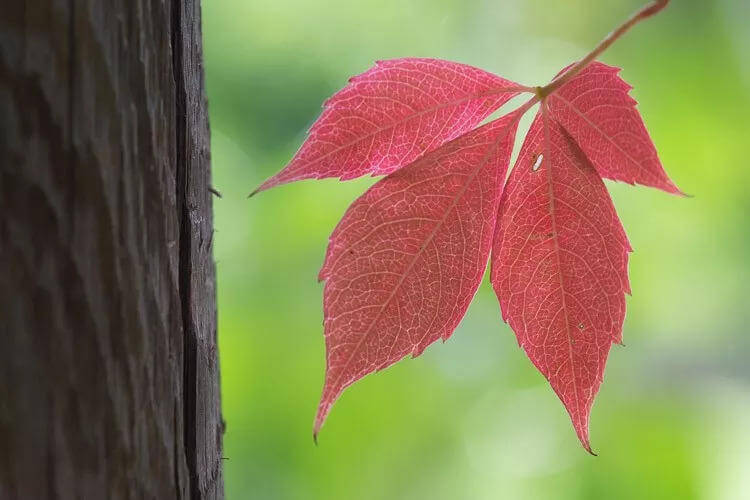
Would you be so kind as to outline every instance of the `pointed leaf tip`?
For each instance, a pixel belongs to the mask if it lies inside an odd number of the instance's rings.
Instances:
[[[574,430],[579,441],[584,450],[594,457],[599,455],[593,451],[590,443],[589,428],[588,429],[589,416],[586,416],[585,421],[576,420],[575,416],[571,414],[571,418],[573,422]]]
[[[257,186],[248,196],[247,199],[251,198],[255,196],[261,192],[274,187],[278,184],[274,182],[273,183],[274,177],[270,177]]]

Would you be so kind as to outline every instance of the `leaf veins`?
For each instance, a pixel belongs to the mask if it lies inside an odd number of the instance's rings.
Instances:
[[[326,347],[326,378],[313,429],[316,436],[331,408],[344,389],[367,374],[385,368],[408,355],[417,356],[432,342],[450,337],[467,310],[490,258],[492,283],[504,317],[515,332],[520,345],[563,402],[583,447],[591,453],[588,425],[592,404],[601,384],[611,344],[621,343],[626,293],[630,292],[626,267],[630,247],[602,178],[655,187],[674,194],[682,193],[667,176],[629,91],[631,87],[618,76],[618,69],[594,61],[587,67],[580,63],[564,69],[548,87],[530,89],[470,66],[432,59],[385,60],[356,78],[329,100],[301,148],[284,169],[261,185],[255,192],[285,183],[308,178],[338,177],[344,180],[367,174],[387,175],[354,202],[333,232],[319,279],[324,280],[324,323]],[[503,187],[518,120],[535,103],[541,104],[507,184]],[[519,109],[478,128],[474,128],[519,91],[536,94]],[[662,0],[639,11],[593,51],[587,62],[637,21],[661,10],[667,2]]]

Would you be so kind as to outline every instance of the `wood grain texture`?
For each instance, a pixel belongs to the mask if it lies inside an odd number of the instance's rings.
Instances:
[[[203,80],[199,1],[117,0],[23,0],[4,4],[0,27],[0,498],[223,498],[222,439],[216,335],[215,278],[212,251],[212,219],[208,122]]]

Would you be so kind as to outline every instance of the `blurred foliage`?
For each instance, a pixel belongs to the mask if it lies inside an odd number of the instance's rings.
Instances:
[[[225,441],[226,486],[228,499],[450,499],[461,498],[750,499],[750,334],[750,265],[750,170],[745,149],[750,138],[750,66],[749,3],[745,0],[676,0],[660,15],[636,27],[601,58],[623,68],[669,174],[693,198],[681,199],[648,189],[609,184],[634,249],[630,266],[632,289],[624,335],[627,347],[613,347],[604,384],[592,416],[592,444],[601,455],[594,459],[581,449],[561,404],[518,347],[511,330],[501,322],[496,299],[485,281],[461,326],[448,342],[353,385],[336,404],[315,448],[311,438],[312,420],[323,381],[322,288],[315,279],[330,233],[350,202],[374,180],[303,182],[274,189],[248,201],[245,195],[289,160],[327,97],[378,59],[407,56],[439,57],[476,65],[525,84],[542,84],[569,62],[579,58],[642,2],[635,0],[549,2],[545,0],[203,0],[205,59],[211,117],[214,184],[225,196],[215,201],[220,343],[224,413],[228,426]]]

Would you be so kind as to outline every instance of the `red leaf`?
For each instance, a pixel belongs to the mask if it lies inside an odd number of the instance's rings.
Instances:
[[[480,283],[488,259],[502,183],[508,164],[519,113],[514,113],[492,122],[442,146],[418,161],[390,175],[376,184],[352,204],[332,235],[320,278],[325,280],[324,309],[327,362],[325,384],[314,427],[316,435],[332,405],[346,387],[369,373],[385,368],[409,354],[417,356],[431,343],[450,336],[463,316]]]
[[[310,129],[308,138],[285,168],[262,184],[254,193],[281,184],[303,179],[337,177],[345,180],[371,173],[375,175],[387,174],[413,161],[425,153],[470,130],[524,88],[519,85],[474,67],[442,60],[408,58],[377,62],[375,66],[361,75],[351,78],[349,84],[325,103],[323,113]]]
[[[637,103],[629,94],[630,86],[617,75],[620,69],[597,62],[593,63],[547,98],[548,107],[552,115],[575,139],[601,176],[618,181],[655,187],[671,193],[682,194],[675,184],[669,179],[661,164],[656,150],[636,107]]]
[[[634,25],[664,9],[670,0],[653,0],[624,21],[580,61],[566,68],[545,87],[524,87],[469,66],[431,59],[402,59],[378,63],[327,102],[324,112],[289,165],[255,191],[303,178],[339,177],[343,180],[367,174],[390,174],[353,203],[332,235],[320,279],[325,280],[324,311],[327,362],[325,382],[314,426],[315,437],[336,400],[347,386],[371,372],[385,368],[410,353],[417,357],[431,342],[451,336],[478,287],[492,246],[491,280],[504,315],[533,364],[544,374],[568,411],[581,444],[591,453],[588,424],[591,408],[602,379],[612,342],[621,342],[628,282],[627,263],[630,247],[601,177],[647,185],[682,194],[664,171],[626,83],[617,76],[618,70],[594,60]],[[502,197],[502,187],[518,119],[537,102],[541,109],[530,130]],[[534,96],[515,111],[476,130],[472,128],[520,91]]]
[[[611,344],[620,341],[625,309],[624,293],[629,291],[627,275],[627,254],[631,249],[602,180],[573,139],[543,109],[537,116],[529,131],[502,198],[493,246],[491,281],[500,301],[503,317],[513,328],[520,344],[536,367],[544,374],[570,414],[573,425],[584,447],[590,452],[588,424],[591,407],[600,385]]]

